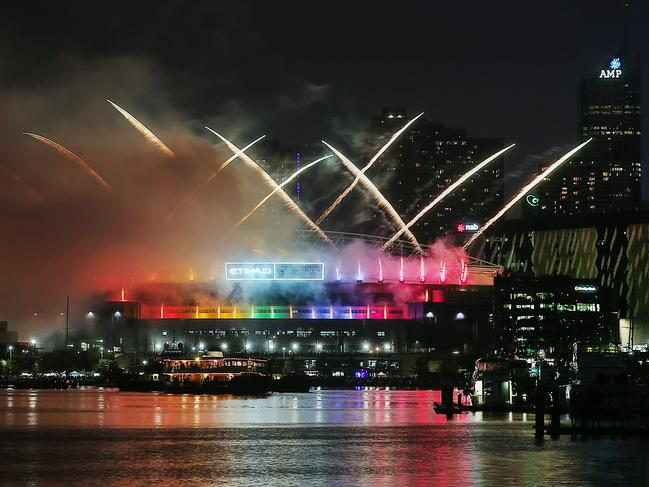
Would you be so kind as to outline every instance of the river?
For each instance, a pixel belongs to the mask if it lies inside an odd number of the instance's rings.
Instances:
[[[464,486],[649,485],[649,441],[641,439],[588,438],[534,441],[533,414],[492,414],[472,413],[449,418],[435,414],[431,404],[440,397],[437,391],[343,390],[312,391],[306,394],[274,394],[263,397],[168,395],[153,393],[120,393],[114,389],[86,389],[66,391],[0,390],[0,486],[176,486],[180,485],[295,486]]]

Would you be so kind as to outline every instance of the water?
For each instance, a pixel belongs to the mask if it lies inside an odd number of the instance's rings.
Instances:
[[[256,398],[221,396],[179,396],[145,393],[120,393],[114,390],[91,389],[68,391],[0,391],[0,486],[140,486],[214,485],[259,486],[286,485],[415,486],[422,485],[461,486],[649,485],[649,442],[641,439],[569,439],[535,442],[533,432],[534,415],[516,414],[497,415],[469,414],[448,419],[433,412],[432,403],[440,394],[432,391],[315,391],[308,394],[277,394]]]

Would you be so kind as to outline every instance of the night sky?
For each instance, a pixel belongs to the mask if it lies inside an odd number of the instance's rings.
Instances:
[[[554,146],[574,143],[577,135],[577,88],[579,79],[593,74],[613,56],[622,43],[625,16],[629,18],[630,46],[649,52],[649,36],[645,27],[649,17],[649,2],[638,2],[625,12],[623,0],[546,1],[542,2],[500,1],[407,2],[398,5],[390,1],[358,2],[241,2],[227,2],[77,2],[15,2],[2,8],[1,78],[5,86],[22,87],[65,82],[66,70],[80,63],[90,69],[100,60],[118,57],[135,58],[156,68],[160,90],[134,101],[140,113],[162,96],[177,110],[201,122],[218,118],[245,130],[249,138],[261,131],[290,145],[318,141],[323,137],[365,130],[370,117],[380,111],[381,106],[407,106],[412,114],[424,110],[428,119],[468,129],[470,135],[503,137],[520,145],[509,165]],[[649,55],[644,55],[644,73],[648,72]],[[112,93],[96,93],[100,99]]]

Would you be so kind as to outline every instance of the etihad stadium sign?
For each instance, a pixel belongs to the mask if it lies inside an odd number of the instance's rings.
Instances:
[[[621,66],[621,62],[619,58],[615,58],[610,62],[609,67],[611,69],[601,69],[599,77],[600,79],[615,78],[619,78],[622,74]]]
[[[228,262],[225,264],[226,280],[237,281],[316,281],[324,279],[324,263],[318,262]]]

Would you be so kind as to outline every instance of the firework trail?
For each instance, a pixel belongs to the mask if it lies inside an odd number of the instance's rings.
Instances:
[[[237,150],[234,154],[221,164],[218,169],[213,172],[210,176],[185,197],[183,201],[173,210],[169,214],[166,219],[167,223],[174,217],[180,207],[185,204],[196,195],[195,194],[208,184],[228,165],[242,154],[248,149],[267,136],[263,135],[262,136],[253,141],[241,149]],[[206,127],[209,130],[213,132],[212,130]]]
[[[383,273],[383,269],[382,262],[380,256],[378,257],[379,273],[379,280],[378,278],[379,283],[383,283],[384,279]]]
[[[379,149],[379,150],[361,170],[361,173],[365,173],[405,130],[419,118],[424,114],[423,112],[418,115],[406,123],[400,130],[393,134],[386,144]],[[354,188],[361,179],[357,176],[354,180],[335,200],[316,221],[316,224],[321,224]]]
[[[0,165],[0,168],[15,182],[23,186],[26,191],[35,202],[40,202],[44,201],[44,197],[35,189],[29,184],[16,174],[4,165]]]
[[[493,217],[485,223],[479,231],[472,235],[463,247],[466,250],[485,230],[491,226],[500,218],[515,204],[531,190],[559,167],[567,160],[593,140],[591,138],[574,148],[553,163],[544,171],[540,173],[531,181],[527,184]]]
[[[239,156],[241,160],[258,174],[266,183],[270,187],[274,190],[277,189],[278,195],[289,209],[301,219],[306,225],[309,228],[329,244],[334,244],[319,226],[314,223],[300,208],[282,188],[278,189],[278,185],[266,171],[262,168],[253,160],[249,156],[242,152]],[[238,152],[240,149],[224,137],[216,132],[206,127],[227,145],[232,152]]]
[[[69,160],[79,165],[91,176],[96,180],[105,188],[109,190],[112,189],[108,183],[88,165],[85,161],[69,150],[51,139],[32,133],[24,133],[22,134],[33,138],[45,144],[61,154]]]
[[[242,224],[249,218],[269,199],[276,193],[293,180],[303,172],[318,163],[333,156],[331,155],[327,155],[316,160],[304,166],[296,171],[273,190],[269,193],[247,214],[234,226],[234,230]]]
[[[452,184],[443,191],[429,204],[418,213],[405,227],[396,233],[384,244],[383,249],[387,249],[391,244],[395,242],[404,231],[412,226],[429,211],[441,201],[469,178],[488,164],[516,145],[511,143],[511,145],[501,150],[490,156],[465,173]]]
[[[175,155],[171,149],[167,146],[150,130],[143,124],[125,110],[110,100],[105,100],[112,105],[146,140],[157,148],[166,155],[171,157],[175,157]]]
[[[420,253],[422,250],[420,244],[412,233],[405,227],[405,223],[401,218],[394,208],[370,180],[345,156],[335,148],[326,142],[322,141],[343,163],[348,170],[357,177],[359,177],[361,183],[377,201],[380,207],[384,210],[399,229],[403,229],[407,237]]]

